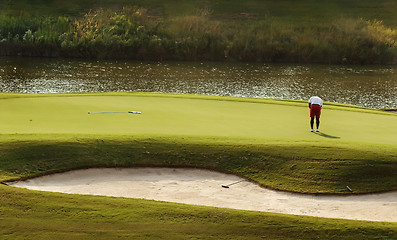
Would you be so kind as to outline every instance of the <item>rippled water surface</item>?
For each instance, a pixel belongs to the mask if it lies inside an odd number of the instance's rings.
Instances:
[[[373,108],[397,108],[397,66],[354,66],[320,65],[272,64],[250,63],[183,62],[166,62],[158,63],[119,61],[97,61],[30,58],[0,58],[0,92],[44,93],[91,92],[136,91],[204,94],[211,95],[307,100],[311,95],[320,95],[325,101],[343,103]]]

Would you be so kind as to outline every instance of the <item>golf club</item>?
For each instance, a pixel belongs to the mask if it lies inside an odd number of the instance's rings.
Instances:
[[[222,185],[223,188],[229,188],[229,186],[239,183],[244,181],[248,181],[245,179],[241,180],[240,180],[236,182],[226,185]]]
[[[141,112],[137,111],[116,111],[112,112],[88,112],[88,114],[100,114],[115,113],[126,113],[137,114],[141,114]]]

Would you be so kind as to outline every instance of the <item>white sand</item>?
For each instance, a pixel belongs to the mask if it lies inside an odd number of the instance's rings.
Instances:
[[[64,173],[51,175],[9,184],[18,187],[46,191],[79,194],[88,194],[120,197],[149,199],[163,201],[228,208],[259,211],[311,216],[360,220],[397,222],[397,191],[377,194],[342,196],[319,196],[287,193],[270,190],[249,182],[244,181],[226,188],[220,187],[243,179],[236,176],[206,170],[174,168],[128,168],[118,169],[102,168],[100,169],[92,169],[72,171]]]

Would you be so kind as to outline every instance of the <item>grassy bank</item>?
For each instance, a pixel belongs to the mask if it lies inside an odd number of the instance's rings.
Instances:
[[[326,193],[343,194],[350,193],[346,188],[347,184],[357,193],[387,191],[397,189],[396,176],[397,161],[392,148],[372,148],[368,146],[354,147],[342,144],[326,144],[318,145],[312,142],[304,143],[283,142],[281,143],[247,144],[226,141],[220,138],[203,138],[185,141],[183,137],[177,140],[144,138],[131,138],[115,136],[109,137],[97,136],[95,140],[88,140],[80,137],[76,140],[27,140],[22,137],[19,141],[9,141],[0,143],[3,158],[0,173],[1,180],[5,180],[22,178],[79,168],[86,168],[95,166],[104,167],[159,166],[179,167],[183,166],[205,168],[241,175],[259,183],[264,186],[275,189],[307,193]]]
[[[325,104],[323,111],[322,134],[309,133],[307,102],[169,94],[139,93],[77,94],[4,94],[0,95],[0,181],[24,178],[71,169],[95,166],[110,167],[155,166],[187,166],[214,169],[244,176],[270,188],[309,193],[349,193],[344,186],[349,185],[355,193],[385,191],[397,188],[395,173],[397,173],[396,144],[395,114],[343,105]],[[392,239],[396,237],[397,227],[395,223],[384,223],[328,219],[203,207],[143,200],[93,196],[83,196],[41,192],[15,188],[0,184],[0,236],[4,239],[100,239],[119,238],[124,239],[311,239]],[[125,111],[130,110],[142,111],[142,115],[122,114],[87,114],[88,111]]]
[[[335,1],[316,3],[309,1],[285,4],[275,1],[252,1],[245,3],[238,1],[213,1],[206,3],[199,1],[189,1],[166,3],[159,1],[140,1],[128,2],[124,1],[76,2],[60,3],[53,1],[47,6],[44,1],[32,3],[23,0],[11,3],[5,0],[2,4],[7,10],[0,11],[0,55],[53,56],[111,59],[166,60],[198,60],[288,62],[385,64],[396,63],[397,55],[397,33],[393,11],[397,6],[393,1],[352,1],[348,4]]]
[[[130,239],[318,239],[392,239],[396,238],[397,227],[395,223],[382,223],[328,219],[232,210],[168,203],[132,199],[114,198],[94,196],[83,196],[29,191],[0,185],[0,235],[2,239]]]

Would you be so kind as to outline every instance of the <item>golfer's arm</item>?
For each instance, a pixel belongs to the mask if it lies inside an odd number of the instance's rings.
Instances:
[[[309,103],[309,108],[311,108],[311,103]]]

